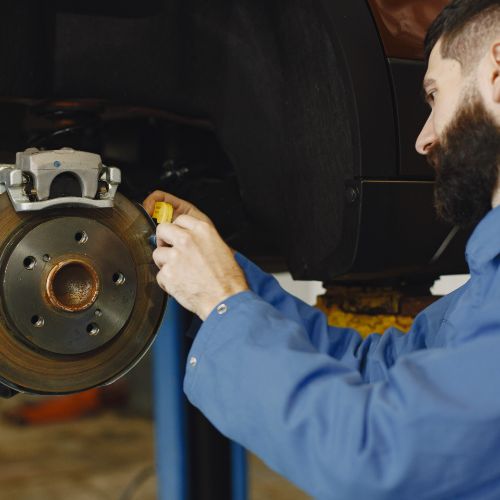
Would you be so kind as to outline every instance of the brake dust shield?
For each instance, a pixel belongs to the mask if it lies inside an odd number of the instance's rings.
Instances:
[[[113,382],[136,364],[152,343],[164,313],[166,296],[156,283],[156,273],[148,238],[154,231],[154,223],[141,209],[118,193],[113,208],[62,208],[32,212],[15,213],[7,194],[0,197],[0,271],[1,280],[0,323],[0,381],[15,390],[41,394],[60,394],[74,392]]]

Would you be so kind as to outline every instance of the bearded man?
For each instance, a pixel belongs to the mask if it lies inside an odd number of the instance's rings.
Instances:
[[[470,282],[420,313],[407,336],[394,329],[362,340],[356,331],[328,326],[324,315],[283,291],[274,279],[225,245],[208,218],[192,205],[167,194],[155,191],[144,203],[150,212],[154,201],[169,201],[175,206],[175,223],[159,225],[157,233],[160,246],[154,253],[159,285],[203,320],[188,358],[184,388],[189,400],[203,412],[222,433],[244,445],[315,498],[330,499],[500,499],[500,203],[498,172],[500,156],[500,2],[496,0],[454,0],[433,23],[426,40],[428,68],[423,87],[432,112],[417,141],[417,151],[427,156],[436,170],[436,206],[440,216],[457,225],[477,225],[466,249],[471,275]]]

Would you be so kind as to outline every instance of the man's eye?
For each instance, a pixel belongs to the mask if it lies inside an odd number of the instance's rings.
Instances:
[[[423,94],[424,100],[428,105],[431,108],[433,108],[435,103],[435,99],[437,91],[436,90],[432,90],[430,91],[425,91]]]

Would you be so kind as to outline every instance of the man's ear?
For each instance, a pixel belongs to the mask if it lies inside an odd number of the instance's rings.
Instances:
[[[493,69],[491,83],[492,83],[493,97],[495,103],[500,103],[500,41],[498,41],[491,47],[491,60],[493,64]]]

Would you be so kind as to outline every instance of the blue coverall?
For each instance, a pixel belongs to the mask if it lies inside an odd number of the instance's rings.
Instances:
[[[254,452],[270,466],[316,498],[369,500],[384,499],[500,499],[500,211],[500,206],[490,212],[476,228],[467,245],[466,255],[472,277],[463,287],[433,304],[417,316],[407,336],[392,327],[382,335],[374,334],[363,341],[356,331],[328,326],[325,315],[285,292],[272,277],[238,254],[237,259],[245,273],[251,290],[234,295],[218,306],[202,324],[188,356],[184,389],[190,401],[201,410],[222,433]]]

